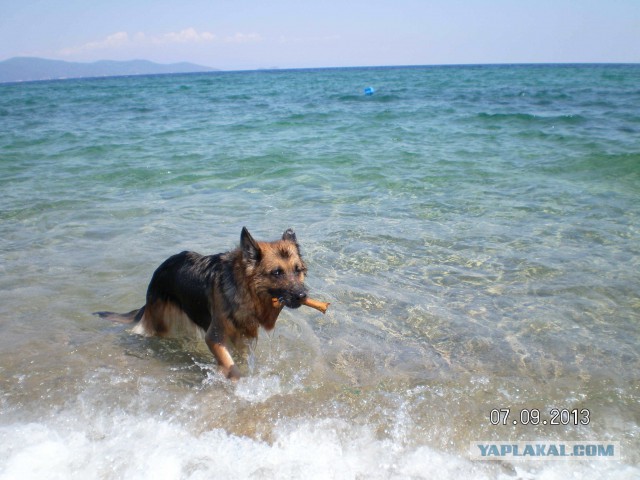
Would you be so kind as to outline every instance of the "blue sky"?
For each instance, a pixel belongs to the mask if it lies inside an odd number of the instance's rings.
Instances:
[[[162,63],[188,61],[221,69],[294,68],[340,66],[493,63],[586,62],[640,62],[640,0],[319,0],[315,1],[293,0],[0,0],[0,60],[18,56],[35,56],[75,61],[146,59]]]

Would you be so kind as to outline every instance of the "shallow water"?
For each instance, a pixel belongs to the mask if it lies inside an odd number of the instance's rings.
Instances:
[[[233,73],[61,81],[0,86],[0,478],[199,478],[223,476],[273,478],[560,478],[634,478],[640,475],[640,353],[640,116],[637,66],[507,66],[364,69]],[[273,335],[262,333],[254,350],[242,345],[235,355],[245,376],[236,386],[221,379],[204,344],[187,340],[142,338],[90,314],[97,310],[127,311],[141,306],[151,273],[167,256],[185,249],[211,254],[235,247],[244,224],[256,238],[270,240],[294,226],[310,271],[308,283],[314,297],[333,303],[325,316],[307,308],[283,311]],[[622,460],[483,462],[470,459],[470,441],[528,440],[621,442]],[[589,425],[490,425],[491,409],[539,409],[545,414],[553,408],[590,409]],[[373,97],[362,94],[369,84],[377,90]]]

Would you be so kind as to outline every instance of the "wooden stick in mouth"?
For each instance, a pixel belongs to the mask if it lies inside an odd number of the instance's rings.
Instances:
[[[301,304],[316,309],[324,314],[329,307],[330,303],[318,301],[307,297],[301,301]],[[277,298],[272,298],[272,303],[275,308],[279,308],[285,305]]]

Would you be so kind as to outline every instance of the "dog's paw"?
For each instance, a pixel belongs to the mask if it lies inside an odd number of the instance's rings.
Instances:
[[[223,368],[222,371],[226,378],[234,382],[237,382],[240,378],[241,376],[240,371],[236,365],[235,364],[228,368]]]

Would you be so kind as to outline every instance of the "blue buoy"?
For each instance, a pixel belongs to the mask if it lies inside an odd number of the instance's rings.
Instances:
[[[364,89],[364,93],[366,96],[370,96],[374,94],[375,93],[375,89],[372,87],[367,87]]]

